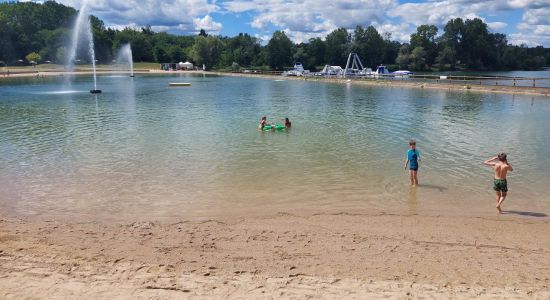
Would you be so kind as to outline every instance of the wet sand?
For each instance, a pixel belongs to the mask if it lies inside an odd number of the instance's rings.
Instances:
[[[0,299],[36,298],[74,298],[197,298],[239,299],[246,298],[278,299],[299,298],[330,299],[378,298],[387,297],[400,299],[421,298],[519,298],[548,299],[550,295],[550,241],[548,217],[521,216],[514,214],[484,218],[378,214],[344,212],[328,214],[320,211],[301,215],[280,211],[265,217],[237,217],[200,220],[181,220],[172,222],[80,223],[24,220],[5,217],[0,218]]]

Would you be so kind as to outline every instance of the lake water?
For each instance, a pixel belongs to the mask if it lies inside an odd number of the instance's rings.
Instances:
[[[504,151],[515,168],[509,179],[510,195],[503,209],[529,212],[550,213],[550,99],[542,97],[363,86],[287,80],[283,81],[255,78],[185,76],[181,77],[165,76],[111,77],[101,76],[97,83],[104,93],[96,96],[88,92],[92,85],[90,77],[77,77],[66,92],[60,92],[63,80],[59,78],[28,78],[0,82],[0,210],[5,214],[43,218],[102,219],[122,220],[207,217],[230,214],[309,210],[368,210],[400,213],[494,215],[491,169],[482,165],[482,160]],[[420,187],[410,189],[404,161],[410,137],[417,140],[422,159],[419,173]],[[260,132],[256,129],[262,114],[277,122],[288,116],[294,127],[287,132]],[[191,82],[192,87],[168,88],[168,82]]]

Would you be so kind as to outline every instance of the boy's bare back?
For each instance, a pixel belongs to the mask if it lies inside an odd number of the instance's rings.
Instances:
[[[493,167],[495,172],[495,179],[506,179],[507,173],[507,172],[512,170],[512,169],[511,165],[506,162],[502,162],[498,161]]]

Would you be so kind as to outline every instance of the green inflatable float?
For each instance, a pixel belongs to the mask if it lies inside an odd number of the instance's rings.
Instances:
[[[285,126],[282,124],[277,124],[273,125],[266,125],[263,127],[263,131],[269,131],[275,129],[280,131],[285,129]]]

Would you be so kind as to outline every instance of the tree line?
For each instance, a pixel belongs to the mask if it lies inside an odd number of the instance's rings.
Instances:
[[[134,61],[153,62],[176,62],[189,60],[197,65],[204,65],[209,69],[226,69],[257,68],[279,70],[290,67],[296,62],[301,62],[306,69],[317,70],[326,64],[345,66],[349,52],[357,52],[366,67],[374,68],[381,63],[392,67],[417,71],[466,69],[473,70],[537,70],[550,63],[550,48],[510,45],[505,34],[490,32],[486,23],[479,19],[450,19],[440,33],[436,26],[427,24],[418,26],[416,32],[411,35],[408,44],[392,40],[391,33],[380,34],[374,26],[358,26],[353,30],[338,28],[323,38],[313,38],[304,43],[293,43],[283,31],[276,31],[265,46],[258,39],[244,32],[232,37],[207,34],[203,29],[196,36],[183,36],[153,31],[150,26],[117,30],[105,27],[104,22],[94,16],[90,16],[97,60],[101,63],[111,63],[120,47],[126,43],[131,43]],[[73,23],[78,13],[75,9],[52,1],[47,1],[41,4],[32,2],[0,3],[0,64],[14,64],[23,59],[27,61],[64,63]],[[82,54],[82,62],[87,60]]]

